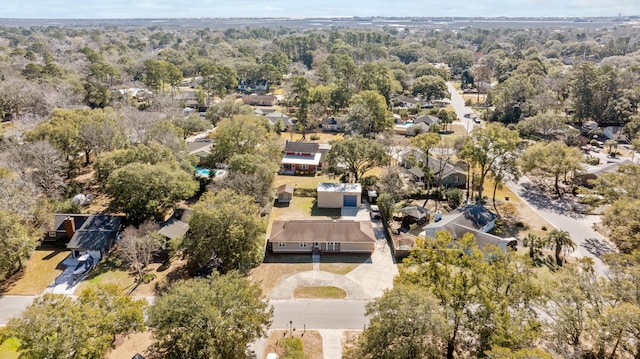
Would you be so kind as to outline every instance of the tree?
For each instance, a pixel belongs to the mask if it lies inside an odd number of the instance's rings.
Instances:
[[[216,125],[223,119],[231,119],[236,116],[243,115],[248,115],[252,113],[251,107],[244,104],[233,97],[224,99],[224,100],[209,107],[206,113],[206,119],[210,120],[214,124],[212,125]]]
[[[98,183],[105,184],[110,174],[117,169],[121,168],[131,163],[145,163],[153,165],[161,163],[165,163],[177,169],[179,164],[175,156],[169,149],[154,141],[146,145],[142,144],[124,149],[117,150],[100,154],[96,159],[93,165],[95,171],[94,176]]]
[[[392,85],[394,81],[393,75],[388,66],[382,63],[373,63],[369,62],[364,64],[359,68],[358,85],[360,91],[364,91],[369,90],[376,91],[383,96],[386,104],[389,105],[391,102]]]
[[[96,288],[91,288],[82,292],[77,301],[67,296],[54,294],[46,294],[38,298],[17,318],[11,320],[7,327],[7,335],[18,339],[20,343],[18,350],[22,356],[33,358],[87,358],[94,359],[103,358],[112,347],[115,335],[121,335],[144,329],[143,311],[146,302],[123,295],[116,285],[107,285]]]
[[[518,130],[522,136],[528,136],[529,134],[536,133],[540,135],[544,138],[547,138],[565,128],[564,118],[551,112],[545,112],[547,113],[538,114],[520,121],[517,125]]]
[[[484,186],[484,182],[488,174],[495,169],[499,162],[507,155],[516,151],[519,140],[518,133],[505,127],[500,124],[490,123],[483,127],[476,127],[472,133],[469,141],[466,142],[460,156],[465,158],[473,165],[478,166],[480,171],[479,192],[479,197],[482,197]]]
[[[225,119],[220,122],[212,138],[216,144],[211,150],[211,154],[207,160],[210,166],[220,163],[226,163],[230,157],[237,154],[256,153],[272,159],[278,158],[281,154],[281,145],[279,141],[279,137],[264,118],[252,115],[246,116],[239,116],[233,119]]]
[[[366,315],[371,317],[370,322],[359,338],[355,348],[346,354],[344,358],[444,358],[443,354],[449,330],[447,321],[437,300],[425,288],[415,285],[402,285],[386,292],[383,295],[367,305]]]
[[[158,226],[152,222],[145,222],[138,227],[130,226],[124,229],[122,233],[122,237],[118,243],[117,248],[117,254],[136,274],[139,284],[143,281],[146,267],[150,264],[153,257],[163,246],[163,238],[157,234]]]
[[[541,254],[541,249],[545,246],[546,242],[544,238],[542,238],[536,234],[532,233],[528,233],[523,239],[523,245],[529,248],[529,256],[536,264]]]
[[[228,189],[224,189],[216,194],[212,193],[205,193],[194,208],[194,214],[190,221],[190,231],[183,243],[184,248],[190,267],[196,269],[206,266],[218,265],[218,269],[223,273],[235,270],[246,272],[256,266],[263,259],[264,236],[266,228],[263,220],[258,215],[259,209],[251,196],[242,195]]]
[[[161,120],[155,122],[145,133],[143,140],[145,144],[149,145],[150,142],[156,142],[170,149],[174,153],[178,153],[186,149],[186,144],[184,140],[186,137],[182,129],[168,120]]]
[[[211,122],[203,118],[196,114],[193,114],[186,117],[181,117],[177,118],[172,121],[175,126],[181,129],[183,133],[183,137],[185,140],[189,137],[196,134],[201,133],[211,128]]]
[[[386,103],[384,97],[375,91],[367,90],[354,95],[351,99],[347,121],[352,130],[365,136],[370,134],[383,132],[391,127],[393,123]]]
[[[580,122],[592,118],[593,114],[592,107],[595,95],[593,85],[596,81],[596,68],[594,64],[590,62],[583,62],[572,69],[570,80],[570,86],[572,103],[574,104],[575,116]]]
[[[558,196],[562,197],[562,192],[560,191],[559,182],[561,178],[566,178],[568,174],[573,173],[582,167],[580,162],[581,156],[580,149],[573,147],[567,147],[564,143],[558,142],[545,143],[541,142],[526,149],[521,158],[521,168],[524,173],[545,177],[550,177],[554,179],[554,187]]]
[[[223,276],[215,273],[211,277],[178,282],[170,287],[169,291],[159,297],[149,311],[149,326],[152,328],[155,342],[152,347],[156,357],[169,359],[190,358],[196,359],[213,358],[244,358],[247,345],[257,339],[265,335],[274,310],[268,307],[267,301],[262,297],[260,288],[235,272]]]
[[[325,159],[327,163],[328,171],[332,173],[347,173],[356,182],[369,170],[375,167],[384,165],[389,162],[389,158],[383,146],[373,140],[357,135],[333,141],[331,141],[332,148],[328,151]]]
[[[10,145],[6,150],[6,164],[24,183],[29,183],[43,192],[47,196],[51,198],[57,197],[64,188],[66,173],[68,167],[66,162],[64,161],[62,152],[53,146],[47,141],[35,141],[37,142],[27,143],[20,145]]]
[[[414,96],[419,96],[429,101],[436,99],[449,98],[449,93],[445,81],[440,77],[431,75],[421,76],[422,77],[417,78],[413,84],[412,92]]]
[[[29,227],[25,222],[23,217],[14,212],[0,209],[0,233],[4,233],[0,238],[0,280],[3,280],[10,275],[23,268],[26,262],[35,249],[38,237],[37,231]]]
[[[640,206],[640,199],[632,199],[622,198],[614,202],[610,207],[606,209],[603,218],[603,224],[611,230],[610,236],[611,240],[615,243],[621,252],[626,253],[631,253],[632,251],[640,249]]]
[[[545,239],[546,244],[555,250],[555,255],[556,265],[563,266],[563,260],[561,254],[564,248],[564,252],[568,252],[568,250],[574,251],[576,247],[575,243],[571,239],[570,234],[566,231],[555,229],[549,233]]]
[[[240,154],[232,156],[229,160],[230,171],[222,186],[232,189],[241,194],[245,194],[254,197],[255,201],[262,206],[266,205],[271,198],[273,184],[279,165],[270,159],[260,154],[248,154]]]
[[[293,102],[297,108],[296,114],[298,118],[306,128],[306,120],[307,120],[313,84],[310,80],[303,76],[296,76],[292,78],[292,96]]]
[[[131,163],[114,171],[109,175],[106,186],[107,193],[113,196],[112,206],[116,209],[124,211],[133,223],[137,224],[151,218],[159,218],[168,209],[172,207],[180,200],[186,199],[192,196],[198,188],[198,184],[189,173],[165,164],[155,164]]]

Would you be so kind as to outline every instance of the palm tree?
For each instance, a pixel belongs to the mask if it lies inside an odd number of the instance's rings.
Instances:
[[[545,239],[533,233],[528,233],[526,237],[523,240],[523,245],[529,247],[529,255],[531,259],[535,261],[540,249],[545,245],[544,240]]]
[[[558,229],[555,229],[547,235],[546,240],[549,246],[555,249],[555,257],[557,265],[562,266],[562,259],[560,255],[563,250],[563,248],[565,252],[565,256],[568,252],[568,249],[574,250],[576,249],[576,245],[571,239],[570,235],[567,231],[563,231]]]

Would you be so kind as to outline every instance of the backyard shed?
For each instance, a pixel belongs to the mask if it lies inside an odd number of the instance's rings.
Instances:
[[[277,199],[278,203],[289,203],[292,199],[294,192],[294,188],[292,185],[284,184],[277,188]]]
[[[317,207],[322,208],[333,208],[356,207],[360,207],[362,192],[362,188],[360,184],[344,183],[334,183],[320,182],[317,187]]]

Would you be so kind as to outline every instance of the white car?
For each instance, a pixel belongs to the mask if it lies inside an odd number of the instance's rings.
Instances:
[[[371,205],[370,209],[370,213],[371,219],[381,219],[381,215],[379,209],[377,205]]]
[[[277,354],[275,353],[269,353],[268,355],[267,353],[266,359],[277,359],[279,358]]]

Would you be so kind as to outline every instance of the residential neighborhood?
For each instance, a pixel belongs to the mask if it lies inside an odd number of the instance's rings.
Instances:
[[[388,18],[385,26],[361,19],[357,26],[334,27],[334,18],[298,26],[283,19],[278,26],[228,25],[221,19],[185,26],[129,24],[110,27],[92,22],[68,26],[0,25],[0,358],[421,358],[638,358],[640,303],[634,289],[640,277],[639,207],[640,141],[640,41],[635,17],[613,19],[522,24],[457,26],[448,19],[421,23]],[[612,27],[589,26],[597,20]]]

